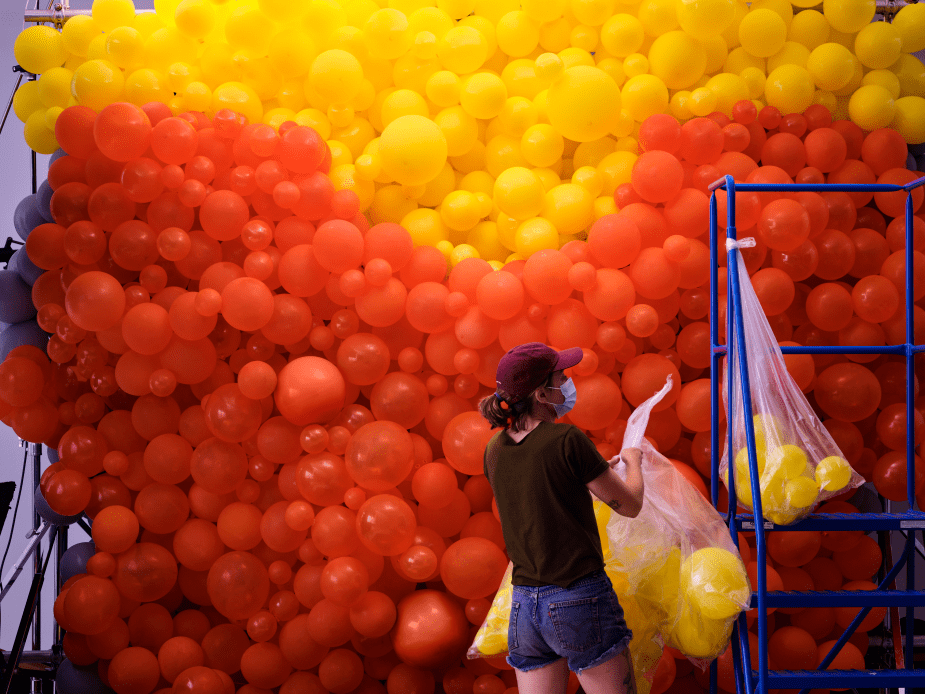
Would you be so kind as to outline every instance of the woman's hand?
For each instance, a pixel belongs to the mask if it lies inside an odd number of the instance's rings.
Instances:
[[[627,448],[622,450],[618,457],[628,464],[640,465],[642,460],[642,451],[638,448]]]

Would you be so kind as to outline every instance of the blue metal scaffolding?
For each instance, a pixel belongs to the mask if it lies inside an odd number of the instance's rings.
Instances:
[[[728,349],[728,369],[740,372],[754,514],[738,514],[734,475],[729,475],[729,496],[727,522],[737,547],[739,531],[755,531],[758,572],[750,604],[758,609],[758,664],[752,664],[744,612],[737,620],[731,642],[737,694],[768,694],[770,689],[801,689],[801,694],[816,688],[925,688],[925,670],[913,668],[913,615],[915,606],[925,606],[925,590],[915,590],[914,551],[916,529],[925,529],[925,511],[915,510],[914,413],[914,356],[925,350],[925,345],[914,345],[912,253],[913,221],[912,190],[925,185],[925,177],[903,186],[884,184],[775,184],[737,183],[728,175],[710,185],[711,308],[710,312],[712,441],[711,446],[711,490],[713,505],[717,506],[720,450],[719,423],[721,419],[720,388],[722,357],[727,354],[727,345],[719,344],[718,320],[717,209],[716,189],[724,189],[727,195],[727,238],[736,240],[736,191],[824,192],[829,191],[906,192],[905,222],[905,343],[891,346],[807,346],[781,348],[784,354],[891,354],[904,356],[906,364],[907,480],[908,511],[901,513],[812,514],[786,527],[763,519],[746,349],[736,248],[727,252],[727,336],[735,335],[735,344]],[[874,591],[767,591],[767,532],[803,531],[908,531],[902,555]],[[768,607],[852,606],[863,607],[817,670],[769,671],[767,620]],[[831,670],[827,668],[873,606],[905,607],[904,668],[891,670]],[[727,441],[732,441],[734,379],[729,378],[727,400],[729,404]],[[887,590],[904,565],[906,569],[906,590]],[[711,670],[711,693],[716,691],[716,663]]]

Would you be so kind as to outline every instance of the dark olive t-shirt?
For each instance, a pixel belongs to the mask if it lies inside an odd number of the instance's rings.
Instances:
[[[608,465],[587,436],[574,425],[542,422],[519,443],[502,431],[493,437],[486,448],[484,459],[484,471],[492,487],[498,507],[507,553],[514,565],[512,584],[532,586],[555,585],[566,587],[575,580],[604,567],[603,554],[594,515],[592,498],[586,485],[608,469]]]

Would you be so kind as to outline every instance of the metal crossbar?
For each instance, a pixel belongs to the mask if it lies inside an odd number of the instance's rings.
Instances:
[[[729,497],[727,519],[733,540],[738,547],[738,532],[752,529],[756,535],[757,583],[751,605],[758,608],[758,670],[752,670],[745,617],[741,614],[732,632],[733,660],[737,694],[768,694],[770,688],[802,688],[801,694],[813,688],[925,686],[925,671],[911,669],[851,671],[828,671],[828,666],[873,606],[904,606],[907,616],[902,658],[907,668],[913,668],[913,608],[925,605],[925,591],[916,591],[914,566],[915,530],[925,528],[925,513],[915,509],[914,411],[914,356],[925,349],[925,345],[914,345],[912,313],[913,299],[912,265],[907,261],[905,271],[905,343],[878,347],[838,346],[782,347],[783,354],[892,354],[906,358],[907,472],[908,513],[848,514],[814,514],[788,527],[766,521],[755,523],[755,518],[763,519],[749,378],[736,249],[727,252],[727,336],[735,336],[735,345],[720,345],[718,325],[719,276],[716,258],[718,243],[716,190],[727,191],[727,238],[736,240],[736,191],[906,192],[905,219],[905,258],[911,257],[913,224],[912,190],[925,185],[925,177],[903,185],[877,184],[800,184],[738,183],[729,175],[711,184],[710,221],[711,273],[710,277],[711,397],[711,497],[715,507],[718,501],[720,445],[719,423],[722,419],[719,396],[722,356],[729,355],[729,370],[739,369],[754,514],[738,514],[734,475],[729,475]],[[767,590],[767,532],[799,530],[872,530],[895,531],[906,530],[904,552],[875,591],[792,592]],[[772,607],[802,607],[810,605],[850,605],[863,607],[816,671],[770,672],[768,665],[767,608]],[[728,379],[728,441],[732,441],[734,379]],[[907,591],[886,589],[905,565]],[[711,667],[711,694],[716,691],[716,664]]]

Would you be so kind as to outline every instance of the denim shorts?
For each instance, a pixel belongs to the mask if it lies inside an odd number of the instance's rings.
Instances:
[[[509,654],[505,661],[517,670],[527,671],[542,667],[566,657],[569,669],[580,674],[583,670],[599,665],[622,652],[629,644],[632,634],[625,621],[623,612],[609,578],[603,570],[598,570],[574,582],[567,589],[554,585],[540,586],[513,586],[508,638]]]

